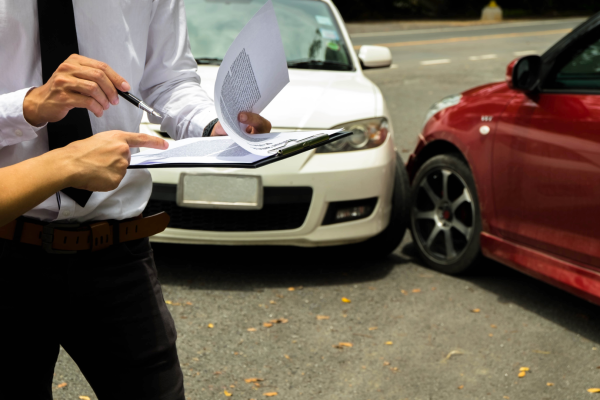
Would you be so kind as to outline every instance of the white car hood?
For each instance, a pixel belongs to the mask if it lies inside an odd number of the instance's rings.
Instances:
[[[382,103],[381,95],[373,83],[360,73],[331,71],[289,69],[290,82],[268,106],[261,114],[271,122],[274,129],[326,129],[352,121],[380,116],[383,110],[377,109]],[[214,94],[214,85],[219,66],[199,66],[198,73],[201,78],[201,85],[212,98]]]

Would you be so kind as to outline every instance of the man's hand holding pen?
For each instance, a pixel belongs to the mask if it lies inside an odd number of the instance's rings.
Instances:
[[[106,64],[77,54],[73,54],[59,66],[47,83],[30,91],[24,99],[23,110],[25,119],[32,125],[41,126],[48,122],[56,122],[62,120],[72,108],[85,108],[92,112],[97,117],[101,117],[108,108],[119,103],[119,99],[116,88],[125,91],[131,90],[129,83]]]
[[[30,91],[25,97],[23,104],[23,111],[25,119],[33,126],[41,126],[49,122],[56,122],[62,120],[72,108],[84,108],[89,110],[97,117],[102,117],[104,111],[112,105],[119,105],[119,94],[117,89],[122,92],[128,92],[131,88],[129,83],[109,66],[102,62],[79,55],[73,54],[59,66],[47,83]],[[247,112],[239,115],[239,121],[248,125],[246,133],[268,133],[271,129],[271,123],[259,115]],[[217,123],[211,132],[211,136],[223,136],[227,135],[220,123]]]

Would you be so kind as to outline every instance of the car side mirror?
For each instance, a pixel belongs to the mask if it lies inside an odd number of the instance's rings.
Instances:
[[[510,63],[507,68],[506,81],[509,87],[516,90],[520,90],[526,92],[530,92],[537,88],[540,79],[541,63],[541,57],[536,55],[532,55],[517,59]]]
[[[392,57],[391,52],[388,47],[381,46],[363,45],[360,49],[358,55],[359,58],[364,69],[365,68],[376,68],[389,67],[392,63]]]

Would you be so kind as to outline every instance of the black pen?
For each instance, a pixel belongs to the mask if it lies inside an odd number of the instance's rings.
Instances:
[[[151,107],[145,103],[140,99],[133,95],[128,92],[123,92],[117,89],[118,94],[132,104],[137,107],[157,117],[162,118],[163,118],[162,115],[157,112]]]

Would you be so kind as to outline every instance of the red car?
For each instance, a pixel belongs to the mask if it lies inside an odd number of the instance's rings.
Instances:
[[[473,267],[481,254],[600,305],[600,12],[581,25],[541,56],[529,56],[515,60],[508,67],[505,82],[485,85],[445,99],[432,107],[416,149],[406,163],[412,185],[411,230],[416,247],[426,264],[437,270],[451,274],[461,273]]]

